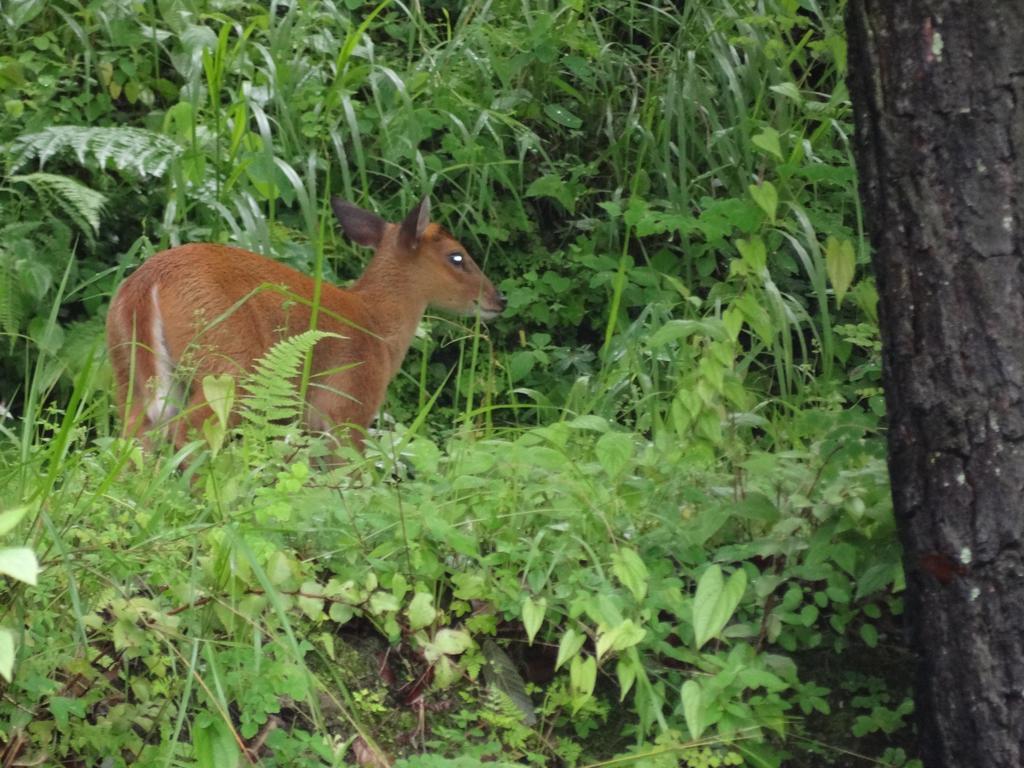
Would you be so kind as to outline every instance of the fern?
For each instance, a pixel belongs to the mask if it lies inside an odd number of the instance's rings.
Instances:
[[[284,339],[273,346],[255,363],[253,372],[242,382],[247,394],[241,414],[244,421],[265,435],[284,436],[290,432],[303,413],[304,403],[295,384],[300,375],[305,356],[317,342],[332,334],[310,330],[290,338]]]
[[[52,157],[67,149],[73,150],[80,164],[86,166],[91,158],[104,170],[110,161],[118,171],[133,171],[142,176],[160,177],[166,172],[170,164],[182,152],[181,147],[168,137],[154,132],[136,128],[123,127],[51,126],[39,132],[20,136],[11,143],[10,152],[13,158],[13,170],[17,170],[32,158],[37,158],[41,167]]]
[[[28,185],[43,201],[61,209],[90,240],[99,232],[101,214],[107,198],[102,194],[69,177],[48,173],[38,172],[33,174],[12,176],[10,180]]]
[[[13,254],[0,243],[0,330],[10,337],[11,349],[23,322],[25,312],[21,294],[15,279],[14,259]]]

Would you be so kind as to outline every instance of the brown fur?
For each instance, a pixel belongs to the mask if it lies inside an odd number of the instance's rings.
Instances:
[[[309,330],[314,279],[255,253],[223,245],[192,244],[156,253],[122,284],[112,301],[107,320],[108,345],[116,379],[116,394],[126,435],[142,435],[167,425],[176,448],[213,413],[203,397],[201,382],[205,375],[227,373],[240,378],[276,341]],[[315,348],[307,401],[306,426],[316,432],[330,432],[361,449],[363,434],[383,402],[387,385],[400,367],[422,315],[428,306],[464,314],[496,315],[504,309],[505,300],[456,240],[436,224],[428,223],[429,203],[426,199],[400,224],[391,224],[344,202],[335,201],[335,211],[344,228],[357,242],[375,247],[375,253],[364,273],[349,290],[322,283],[318,329],[340,335],[319,341]],[[174,373],[186,402],[177,404],[183,415],[169,420],[170,413],[158,414],[156,387],[168,380],[160,375],[161,358]],[[462,268],[450,263],[451,252],[463,254]],[[163,341],[155,331],[162,327]]]

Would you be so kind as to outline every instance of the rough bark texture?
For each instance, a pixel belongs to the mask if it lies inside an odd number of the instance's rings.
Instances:
[[[917,697],[920,738],[927,767],[1024,767],[1024,293],[1024,8],[1019,0],[850,0],[848,20],[851,93],[856,117],[856,151],[879,288],[893,494],[908,576],[907,602],[911,641],[920,658]]]

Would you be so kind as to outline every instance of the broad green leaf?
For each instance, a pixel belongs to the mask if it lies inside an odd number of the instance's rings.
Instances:
[[[240,755],[237,743],[228,725],[215,714],[211,712],[208,716],[208,722],[204,725],[193,725],[192,732],[192,738],[197,764],[203,768],[225,768],[237,765]]]
[[[771,222],[775,221],[778,199],[777,191],[772,183],[767,180],[758,185],[749,185],[748,189],[751,196],[755,202],[767,215]]]
[[[6,628],[0,627],[0,675],[9,682],[12,680],[15,655],[15,637],[13,632]]]
[[[322,619],[324,610],[323,588],[319,583],[310,581],[302,584],[300,588],[300,593],[297,601],[299,607],[307,617],[314,621],[318,621]]]
[[[637,675],[639,664],[634,651],[620,657],[616,665],[616,673],[620,689],[620,701],[623,701],[635,682]]]
[[[219,421],[217,417],[209,417],[203,423],[202,427],[203,435],[211,452],[215,457],[219,453],[223,445],[227,432],[223,424]]]
[[[666,344],[708,331],[708,325],[700,321],[675,319],[667,322],[652,333],[646,340],[646,345],[652,349],[658,349]]]
[[[234,402],[235,390],[235,378],[228,374],[222,375],[208,375],[203,377],[202,382],[203,395],[222,427],[227,427],[229,415]]]
[[[410,629],[414,631],[430,625],[434,620],[436,616],[436,611],[434,607],[434,598],[432,594],[425,592],[417,592],[411,601],[407,610],[407,614],[410,624]]]
[[[592,414],[585,414],[576,417],[570,421],[566,422],[567,427],[575,429],[605,433],[609,431],[609,424],[607,420],[600,416]]]
[[[530,184],[525,193],[525,197],[548,197],[557,200],[568,212],[574,213],[576,204],[576,198],[571,188],[567,186],[562,178],[554,174],[547,174],[535,180]]]
[[[799,104],[803,104],[804,99],[799,89],[794,82],[785,82],[780,84],[771,86],[770,90],[778,94],[790,99]]]
[[[433,683],[437,688],[444,689],[449,687],[459,680],[460,676],[459,666],[456,664],[447,656],[443,655],[433,660],[432,667],[434,674],[434,679]]]
[[[34,344],[44,351],[50,354],[57,354],[64,344],[65,334],[63,327],[56,323],[52,323],[45,319],[37,316],[31,319],[28,325],[28,333]]]
[[[742,328],[743,322],[743,312],[736,307],[730,305],[722,314],[723,323],[729,335],[729,338],[734,341],[738,339],[739,333]]]
[[[328,611],[328,615],[331,620],[340,625],[344,625],[354,617],[355,613],[354,609],[350,606],[343,603],[332,602]]]
[[[692,739],[699,739],[704,729],[701,719],[702,709],[702,693],[699,683],[692,679],[686,681],[681,688],[681,698],[683,706],[684,717]]]
[[[576,656],[583,645],[586,639],[584,635],[569,627],[564,633],[559,643],[559,648],[555,668],[556,671],[565,663]]]
[[[738,670],[737,680],[746,688],[752,689],[761,687],[770,692],[776,692],[785,690],[791,686],[778,676],[766,670],[749,667]]]
[[[295,576],[299,569],[298,564],[295,559],[283,550],[278,550],[271,553],[266,566],[266,574],[271,584],[278,586],[284,585],[288,582]]]
[[[829,236],[826,242],[826,268],[829,279],[835,293],[837,306],[841,305],[843,299],[852,282],[855,273],[856,259],[853,244],[849,239],[838,240],[835,236]]]
[[[0,513],[0,537],[10,531],[20,522],[30,509],[29,505],[24,505],[15,507]]]
[[[612,570],[620,582],[630,590],[637,602],[642,602],[646,595],[648,583],[648,571],[645,564],[639,555],[634,550],[627,548],[622,548],[612,555]]]
[[[528,597],[524,599],[522,607],[522,620],[527,633],[528,641],[531,645],[534,638],[542,625],[547,606],[547,602],[545,598],[535,601],[532,598]]]
[[[369,607],[372,614],[377,615],[388,612],[393,612],[399,610],[400,604],[392,593],[381,591],[376,591],[370,596],[369,603]]]
[[[406,578],[402,573],[397,573],[392,577],[391,586],[391,591],[395,598],[401,601],[408,592],[410,588]]]
[[[597,666],[595,657],[591,656],[583,657],[575,655],[570,665],[570,688],[575,695],[576,703],[573,709],[577,710],[592,694],[596,681]]]
[[[693,608],[693,621],[696,645],[698,650],[710,639],[719,635],[735,611],[746,587],[746,573],[741,569],[736,570],[730,577],[728,582],[724,582],[721,568],[716,564],[712,564],[704,573],[698,582]]]
[[[33,585],[37,584],[37,577],[40,569],[35,555],[31,549],[26,547],[0,548],[0,574],[5,574],[26,583]]]
[[[595,446],[595,452],[599,462],[608,476],[613,479],[617,478],[624,470],[633,452],[633,439],[631,435],[623,432],[608,432],[600,437]]]
[[[768,313],[758,302],[756,296],[751,293],[744,293],[735,299],[732,306],[742,312],[744,319],[750,327],[764,343],[770,345],[775,335],[775,331]]]
[[[438,631],[434,637],[432,643],[438,650],[447,655],[457,655],[462,653],[471,647],[473,643],[471,636],[464,630],[458,630],[447,628]]]
[[[770,127],[766,127],[758,134],[754,135],[751,139],[753,144],[781,161],[783,157],[780,144],[780,136],[777,130]]]
[[[767,254],[766,247],[761,237],[755,235],[748,240],[740,238],[736,240],[736,246],[741,255],[742,262],[747,266],[752,274],[759,276],[766,270],[767,262]]]
[[[572,129],[579,129],[582,125],[582,120],[577,116],[560,105],[549,103],[544,106],[544,113],[552,120],[562,126]]]
[[[88,715],[85,700],[78,696],[70,697],[55,695],[47,698],[47,707],[55,723],[60,731],[67,733],[72,717],[84,718]]]
[[[861,637],[869,648],[875,648],[878,643],[878,632],[875,626],[870,624],[863,624],[860,628],[860,635]]]
[[[610,650],[623,650],[636,645],[641,642],[646,635],[646,630],[636,624],[630,619],[625,619],[622,623],[604,633],[599,634],[596,646],[596,655],[599,660]]]

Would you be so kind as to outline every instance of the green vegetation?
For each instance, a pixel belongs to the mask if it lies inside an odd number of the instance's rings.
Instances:
[[[0,397],[0,690],[0,753],[53,765],[375,765],[377,751],[405,766],[532,765],[914,765],[906,659],[900,632],[902,576],[884,465],[877,320],[852,166],[841,0],[513,3],[202,0],[22,0],[1,7]],[[386,428],[343,469],[321,470],[325,444],[269,417],[297,404],[282,382],[300,368],[311,335],[278,347],[260,371],[261,392],[236,431],[215,423],[183,451],[146,455],[118,435],[102,332],[106,304],[122,276],[158,249],[185,241],[230,241],[340,282],[357,275],[366,256],[336,233],[327,202],[333,193],[397,219],[428,191],[438,220],[459,237],[510,298],[506,315],[489,325],[431,316],[388,395]]]

